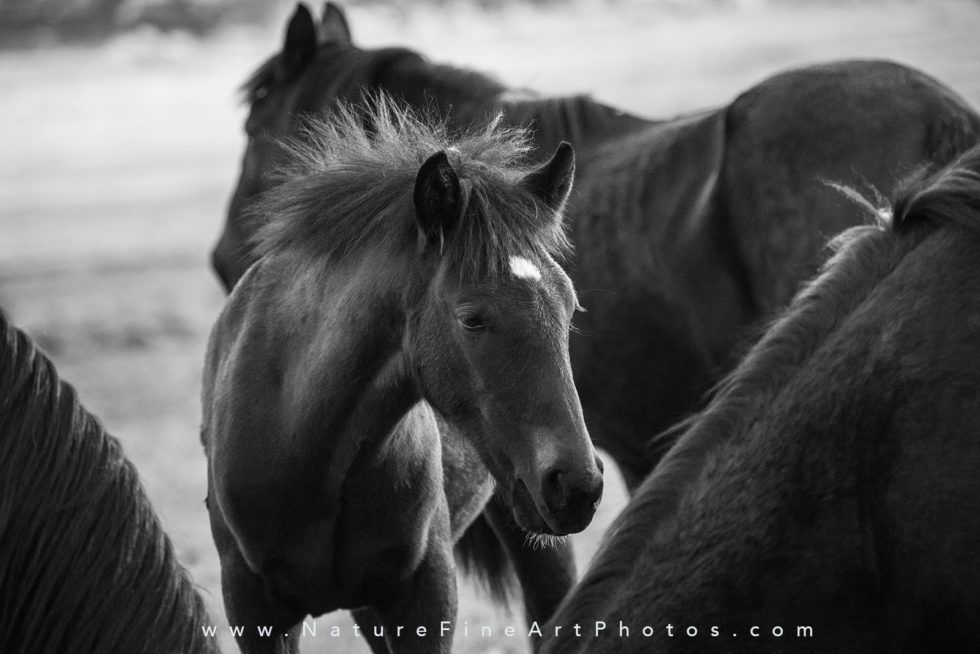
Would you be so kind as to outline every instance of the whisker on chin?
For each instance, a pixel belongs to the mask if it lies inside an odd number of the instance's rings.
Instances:
[[[525,534],[525,545],[530,547],[535,550],[552,549],[565,544],[568,537],[548,534],[538,534],[527,532]]]

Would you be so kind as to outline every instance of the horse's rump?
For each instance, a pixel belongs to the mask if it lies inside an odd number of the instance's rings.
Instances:
[[[864,194],[891,198],[904,178],[923,169],[946,165],[980,140],[980,117],[958,94],[923,72],[886,61],[842,61],[793,70],[772,77],[744,92],[727,108],[726,169],[720,181],[720,194],[732,220],[731,234],[749,278],[752,304],[763,316],[786,304],[796,291],[800,281],[813,275],[825,257],[824,243],[840,231],[869,220],[864,208],[851,203],[833,187],[838,184],[850,186]]]

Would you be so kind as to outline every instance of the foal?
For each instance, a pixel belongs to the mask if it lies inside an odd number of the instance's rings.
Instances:
[[[427,126],[381,97],[367,117],[345,109],[326,122],[309,124],[279,185],[260,203],[260,258],[236,286],[211,335],[204,376],[203,435],[209,460],[209,506],[230,622],[246,628],[240,644],[247,653],[296,651],[296,626],[305,615],[359,607],[356,618],[383,626],[384,640],[369,641],[376,652],[449,652],[456,608],[452,546],[485,505],[495,484],[515,523],[531,535],[564,535],[587,527],[602,493],[601,467],[586,430],[569,363],[568,332],[577,301],[571,282],[554,259],[564,246],[560,212],[572,185],[574,162],[572,148],[563,143],[548,162],[530,171],[517,164],[526,151],[524,133],[495,126],[450,141],[444,127]],[[272,636],[258,635],[258,626],[271,627]]]

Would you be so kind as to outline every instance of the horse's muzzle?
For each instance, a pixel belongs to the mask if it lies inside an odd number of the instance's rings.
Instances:
[[[548,510],[544,517],[553,531],[560,534],[575,533],[584,530],[590,523],[600,503],[604,486],[603,479],[603,466],[601,460],[595,457],[596,466],[587,469],[574,471],[557,466],[546,472],[542,478],[541,495]]]

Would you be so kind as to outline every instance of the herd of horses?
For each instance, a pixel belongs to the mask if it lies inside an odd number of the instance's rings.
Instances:
[[[229,623],[246,626],[237,643],[246,654],[297,652],[301,620],[342,608],[352,610],[373,652],[449,652],[456,614],[456,564],[480,575],[499,599],[520,590],[534,648],[542,653],[637,651],[968,651],[980,644],[975,546],[980,540],[980,302],[980,115],[947,87],[920,72],[884,61],[851,61],[790,70],[758,84],[724,107],[663,121],[634,117],[583,96],[552,98],[516,92],[479,73],[431,63],[412,50],[357,48],[342,10],[328,2],[319,20],[301,4],[288,22],[282,47],[244,85],[250,109],[241,175],[211,261],[230,296],[212,332],[204,363],[201,436],[208,460],[208,506]],[[218,647],[202,628],[210,622],[123,453],[27,336],[0,316],[0,652],[210,652]],[[611,454],[633,495],[579,580],[566,537],[588,526],[602,495],[602,467],[594,446]]]

